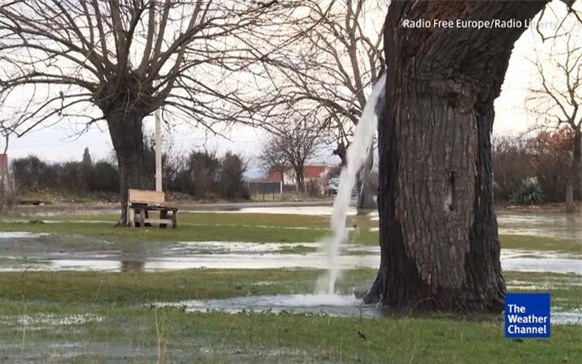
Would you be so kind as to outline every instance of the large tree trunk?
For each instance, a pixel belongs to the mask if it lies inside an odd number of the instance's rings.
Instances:
[[[509,19],[528,20],[540,10],[545,2],[489,1],[401,1],[393,0],[388,13],[384,39],[387,59],[387,115],[379,124],[380,174],[379,200],[381,263],[376,280],[365,298],[367,302],[381,301],[385,305],[397,308],[420,308],[450,311],[502,311],[505,288],[500,265],[500,246],[498,238],[496,217],[493,208],[491,148],[491,134],[494,116],[493,101],[499,94],[513,45],[525,28],[494,28],[489,29],[432,27],[421,29],[405,28],[403,20]]]
[[[574,139],[574,144],[571,162],[571,166],[570,173],[567,178],[566,193],[566,212],[571,213],[576,212],[575,198],[575,187],[579,189],[579,193],[582,193],[580,190],[582,186],[582,173],[581,158],[582,150],[581,146],[582,132],[575,130]]]
[[[120,181],[121,209],[122,212],[120,221],[123,225],[127,224],[127,214],[126,209],[128,198],[128,188],[147,189],[151,189],[153,182],[153,176],[149,176],[146,169],[144,139],[142,125],[143,115],[136,112],[126,112],[121,112],[105,114],[112,142],[118,162]]]

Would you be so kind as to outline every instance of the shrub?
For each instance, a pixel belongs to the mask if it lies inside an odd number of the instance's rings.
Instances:
[[[60,186],[61,165],[56,164],[50,165],[42,161],[37,156],[27,156],[29,157],[16,159],[12,163],[12,167],[15,180],[18,190],[23,191],[37,192],[47,188],[56,188]]]
[[[119,192],[119,174],[118,170],[116,166],[106,161],[98,161],[93,167],[91,175],[91,179],[88,183],[90,190],[94,192],[112,192],[116,193]]]
[[[511,200],[512,203],[521,204],[538,204],[543,202],[543,196],[542,192],[540,188],[537,184],[529,182],[524,184],[518,189],[514,195]]]
[[[221,197],[231,200],[244,199],[250,199],[250,194],[243,180],[243,174],[246,168],[240,156],[227,152],[222,161],[222,165],[220,173],[219,190]]]
[[[521,188],[526,180],[535,176],[535,169],[530,162],[530,157],[527,152],[527,147],[525,141],[519,139],[507,137],[498,137],[493,140],[492,157],[495,186],[495,199],[498,201],[510,201],[516,191]]]

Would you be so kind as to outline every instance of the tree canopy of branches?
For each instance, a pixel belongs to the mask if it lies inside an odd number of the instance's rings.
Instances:
[[[529,101],[534,105],[532,110],[539,118],[543,127],[557,129],[565,126],[573,132],[573,140],[570,153],[570,167],[565,177],[567,182],[565,189],[566,211],[575,212],[574,198],[575,188],[582,189],[582,62],[582,22],[579,13],[582,9],[576,9],[570,4],[567,12],[557,12],[551,7],[547,7],[541,19],[553,21],[557,26],[548,30],[550,34],[544,34],[543,30],[537,30],[545,41],[537,47],[534,63],[537,71],[537,79],[534,80],[530,89],[531,97]]]
[[[231,75],[255,60],[248,46],[250,37],[272,36],[273,28],[282,26],[276,21],[294,9],[294,1],[223,1],[201,0],[190,1],[170,0],[14,0],[0,4],[0,87],[7,92],[12,104],[23,105],[16,109],[11,128],[21,135],[40,124],[51,123],[64,118],[84,118],[88,125],[104,119],[108,127],[119,165],[122,207],[126,201],[128,187],[143,188],[149,186],[151,177],[144,174],[143,118],[162,106],[167,113],[210,127],[215,121],[232,122],[237,113],[249,112],[238,96],[242,82]],[[268,46],[262,50],[268,54]],[[16,102],[25,98],[26,102]]]
[[[574,143],[575,132],[571,128],[563,126],[557,130],[548,131],[544,130],[539,131],[535,137],[531,138],[527,141],[527,148],[529,159],[529,163],[535,172],[538,184],[543,192],[545,201],[550,202],[560,202],[573,203],[567,199],[572,198],[576,195],[580,196],[580,191],[574,191],[572,196],[565,195],[563,191],[568,191],[569,181],[571,175],[572,161],[572,151]]]
[[[302,2],[302,8],[310,14],[302,21],[295,24],[296,33],[301,35],[300,41],[293,47],[287,47],[263,60],[263,65],[267,71],[276,90],[266,104],[290,104],[297,108],[306,108],[321,107],[323,111],[323,118],[331,128],[337,128],[339,143],[348,143],[352,125],[357,124],[366,102],[365,90],[377,79],[384,62],[382,51],[382,32],[375,16],[384,10],[381,1],[332,1],[328,3],[312,0]]]
[[[288,167],[292,168],[294,173],[296,185],[299,190],[303,192],[305,191],[304,167],[307,160],[314,157],[321,142],[324,134],[318,128],[313,115],[299,118],[295,114],[286,123],[282,123],[277,129],[273,130],[269,139],[263,148],[261,159],[264,165],[272,171],[281,173],[282,179],[284,173]]]
[[[366,102],[366,91],[377,79],[384,64],[381,25],[378,15],[385,11],[386,3],[382,1],[356,0],[336,0],[328,2],[312,0],[302,2],[301,9],[309,14],[300,22],[293,24],[296,34],[300,34],[300,41],[293,47],[287,47],[263,59],[263,64],[273,86],[272,96],[263,102],[270,107],[281,104],[299,110],[320,108],[319,116],[322,127],[329,129],[336,145],[334,153],[340,157],[342,166],[346,163],[346,151],[349,146],[354,127],[358,122]],[[370,208],[374,204],[370,188],[369,176],[373,163],[373,149],[359,179],[362,190],[357,206]]]
[[[531,163],[531,158],[527,151],[527,141],[520,138],[502,137],[492,139],[492,165],[494,173],[495,193],[495,198],[497,202],[509,202],[515,193],[524,183],[529,178],[535,176],[535,170]]]
[[[534,136],[525,138],[499,137],[492,140],[492,157],[495,186],[494,195],[497,202],[507,203],[520,201],[516,197],[519,191],[530,185],[534,185],[541,190],[544,202],[552,202],[563,203],[566,197],[564,193],[571,167],[571,153],[574,140],[574,132],[565,125],[556,130],[540,130]],[[576,191],[575,197],[580,198],[580,193]]]

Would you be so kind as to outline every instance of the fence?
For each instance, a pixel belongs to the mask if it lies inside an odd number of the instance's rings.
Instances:
[[[282,195],[283,191],[283,186],[282,182],[264,181],[248,181],[248,188],[250,195],[257,195],[262,196],[262,199],[265,200],[267,196],[272,196],[272,199],[275,200],[275,196]]]

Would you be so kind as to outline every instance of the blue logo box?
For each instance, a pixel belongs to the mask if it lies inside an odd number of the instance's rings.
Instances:
[[[550,337],[550,293],[507,293],[505,301],[505,336],[508,338],[546,338]]]

